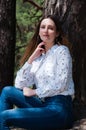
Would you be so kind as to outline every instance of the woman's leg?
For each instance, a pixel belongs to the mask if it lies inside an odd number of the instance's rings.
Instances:
[[[1,126],[0,130],[9,130],[9,126],[12,127],[10,126],[14,126],[18,128],[26,128],[27,130],[31,129],[29,130],[52,130],[60,128],[63,126],[64,129],[63,119],[62,120],[60,119],[64,117],[60,117],[58,112],[58,114],[56,114],[56,111],[55,113],[53,109],[52,112],[49,108],[45,107],[40,107],[42,108],[20,108],[9,110],[5,110],[7,111],[2,112],[1,117]]]
[[[29,130],[29,129],[34,130],[47,130],[58,129],[62,128],[63,130],[66,126],[70,126],[70,125],[72,121],[71,100],[70,98],[66,99],[65,97],[60,98],[62,97],[54,97],[56,98],[52,98],[44,102],[45,106],[43,106],[39,108],[19,108],[11,110],[7,110],[3,112],[2,112],[1,116],[1,120],[2,124],[1,123],[1,128],[0,130],[8,130],[10,129],[6,126],[16,126],[20,128],[27,128]]]
[[[42,103],[38,98],[34,97],[26,97],[24,96],[22,91],[14,87],[10,87],[12,86],[3,88],[0,99],[0,111],[9,110],[7,109],[12,109],[14,104],[15,105],[18,107],[22,108],[26,108],[34,106],[35,108],[35,106],[39,106],[43,104]]]
[[[13,105],[16,105],[17,107],[24,108],[29,108],[34,106],[35,107],[43,105],[42,104],[41,100],[37,99],[39,98],[33,97],[26,97],[24,96],[22,91],[14,87],[10,86],[9,87],[5,87],[2,91],[0,98],[0,130],[1,130],[1,126],[2,122],[3,122],[2,117],[3,114],[1,114],[5,112],[5,110],[6,110],[10,111],[13,107]],[[4,129],[6,128],[2,129],[2,130],[6,130]],[[11,117],[11,114],[10,115]]]
[[[8,86],[10,87],[4,87],[1,94],[0,101],[1,102],[0,107],[0,111],[9,110],[7,109],[12,109],[13,107],[13,105],[15,105],[19,107],[27,107],[28,106],[29,108],[29,104],[27,104],[26,100],[25,102],[25,97],[23,95],[22,91],[17,89],[14,87]]]

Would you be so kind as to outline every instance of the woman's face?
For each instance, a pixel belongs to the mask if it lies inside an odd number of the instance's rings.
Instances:
[[[46,43],[51,44],[53,45],[56,37],[58,36],[58,32],[56,31],[56,27],[54,22],[52,22],[54,21],[49,18],[44,18],[46,19],[43,19],[40,25],[39,34],[40,37],[42,41]]]

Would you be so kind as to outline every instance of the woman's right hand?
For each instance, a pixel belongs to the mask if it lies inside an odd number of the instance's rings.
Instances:
[[[37,58],[44,52],[46,51],[44,50],[46,49],[42,48],[42,45],[46,44],[43,42],[41,42],[37,47],[31,56],[29,57],[28,62],[30,64]]]

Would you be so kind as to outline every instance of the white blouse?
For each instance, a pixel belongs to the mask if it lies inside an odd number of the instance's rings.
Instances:
[[[57,44],[53,46],[48,50],[46,54],[43,54],[35,60],[30,65],[27,61],[23,66],[17,73],[17,75],[15,81],[15,87],[21,89],[23,89],[23,87],[30,87],[34,85],[35,83],[36,87],[36,94],[40,97],[38,98],[50,97],[56,95],[62,94],[63,95],[74,95],[74,84],[72,76],[72,59],[69,50],[66,46],[62,45],[58,46]]]

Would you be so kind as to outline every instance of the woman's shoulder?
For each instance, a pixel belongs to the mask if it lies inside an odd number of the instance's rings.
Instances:
[[[55,57],[57,58],[64,57],[70,59],[71,59],[71,55],[68,47],[64,45],[58,45],[58,46],[55,52]]]
[[[69,52],[69,48],[67,46],[63,45],[58,45],[56,49],[56,51],[60,53],[60,52],[64,51]]]

